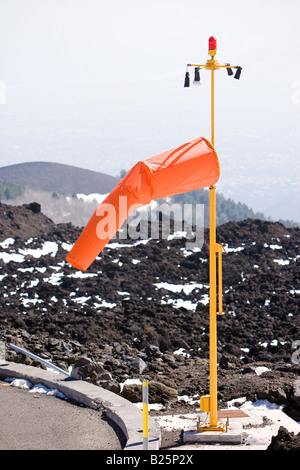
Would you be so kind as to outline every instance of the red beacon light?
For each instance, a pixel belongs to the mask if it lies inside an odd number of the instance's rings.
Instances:
[[[209,53],[212,57],[213,56],[216,54],[217,46],[217,41],[215,37],[211,36],[209,39]]]
[[[209,38],[209,50],[216,50],[217,48],[217,42],[216,38],[212,36],[212,37]]]

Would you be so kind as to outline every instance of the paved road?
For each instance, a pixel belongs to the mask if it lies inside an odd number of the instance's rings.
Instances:
[[[119,429],[104,417],[101,412],[72,404],[63,399],[39,393],[35,393],[8,385],[6,382],[0,381],[0,450],[120,450],[122,446],[121,441],[123,437]]]

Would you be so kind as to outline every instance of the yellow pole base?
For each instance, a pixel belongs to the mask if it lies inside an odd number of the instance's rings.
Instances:
[[[228,425],[225,424],[220,421],[219,420],[216,426],[211,426],[210,423],[206,423],[202,424],[201,425],[197,424],[197,432],[206,432],[210,431],[221,432],[227,432],[228,430]]]

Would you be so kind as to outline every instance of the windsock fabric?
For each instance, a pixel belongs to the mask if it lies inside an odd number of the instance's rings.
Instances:
[[[102,250],[119,229],[131,212],[139,207],[149,204],[153,200],[186,192],[213,185],[218,181],[220,174],[219,160],[213,147],[207,139],[201,137],[174,149],[165,152],[153,157],[137,163],[97,208],[78,239],[66,258],[69,263],[79,270],[86,271]]]

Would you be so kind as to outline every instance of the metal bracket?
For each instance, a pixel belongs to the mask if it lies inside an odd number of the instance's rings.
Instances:
[[[217,313],[218,315],[222,315],[224,314],[222,306],[222,259],[223,245],[218,243],[216,243],[215,248],[217,254],[218,252],[218,283],[219,303],[219,310]]]

